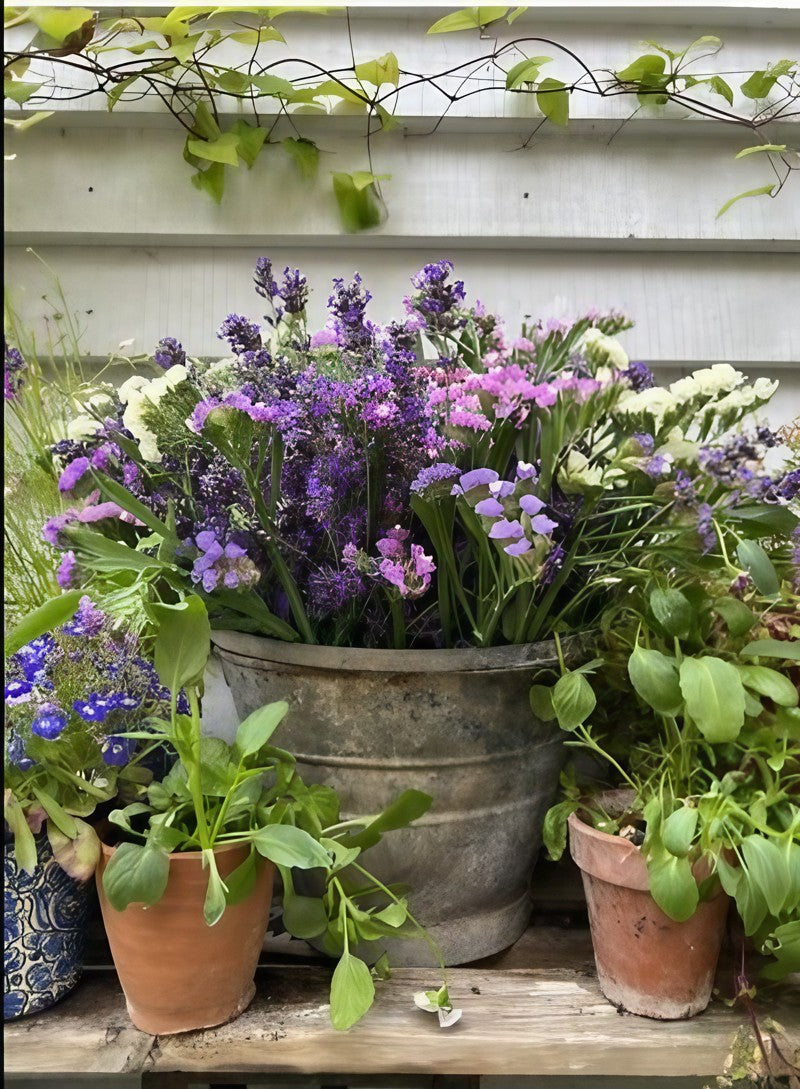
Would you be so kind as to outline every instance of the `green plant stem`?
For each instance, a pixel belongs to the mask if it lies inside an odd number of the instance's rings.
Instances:
[[[210,849],[211,845],[206,818],[201,782],[201,772],[200,725],[199,704],[196,691],[193,687],[189,687],[188,691],[191,713],[191,735],[190,744],[192,752],[192,758],[187,768],[188,778],[188,784],[192,798],[197,825],[199,842],[203,850]]]

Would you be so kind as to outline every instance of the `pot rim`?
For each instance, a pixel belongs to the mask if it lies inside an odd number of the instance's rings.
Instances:
[[[217,653],[226,658],[243,659],[336,672],[427,673],[436,672],[449,673],[526,670],[558,666],[555,642],[551,640],[508,646],[477,648],[396,650],[329,646],[288,642],[225,629],[217,629],[210,634]],[[587,634],[576,634],[562,639],[562,647],[567,657],[579,657]]]
[[[167,856],[170,861],[198,861],[202,860],[202,850],[191,850],[193,851],[172,852]],[[234,849],[248,846],[248,841],[238,841],[238,842],[219,844],[213,848],[214,854],[222,854]],[[107,858],[112,857],[119,844],[113,846],[108,844],[101,838],[100,842],[102,853]]]

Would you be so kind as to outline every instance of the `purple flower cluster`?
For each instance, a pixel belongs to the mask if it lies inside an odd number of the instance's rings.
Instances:
[[[247,352],[260,350],[262,346],[261,334],[259,326],[241,315],[231,314],[221,323],[217,333],[218,338],[227,340],[234,355],[241,355]]]
[[[212,529],[206,529],[197,533],[193,542],[189,540],[183,543],[188,547],[194,546],[198,553],[193,565],[191,575],[192,582],[201,585],[208,594],[219,586],[229,589],[248,588],[256,584],[260,576],[259,570],[247,554],[247,550],[231,539],[223,544]]]
[[[484,521],[488,537],[499,545],[508,556],[517,557],[535,553],[536,538],[548,538],[560,524],[544,513],[547,504],[533,492],[537,476],[533,465],[521,462],[517,465],[516,480],[501,480],[497,471],[484,468],[472,470],[462,475],[458,483],[453,486],[451,494],[462,497]]]
[[[342,350],[354,352],[363,352],[372,350],[376,328],[365,317],[366,308],[373,295],[364,286],[360,274],[355,272],[351,283],[346,283],[343,278],[334,278],[333,283],[333,290],[327,301],[338,345]]]
[[[655,386],[655,379],[649,368],[643,362],[632,362],[626,369],[621,372],[621,378],[636,392],[651,388]]]
[[[725,485],[735,502],[740,498],[756,499],[773,503],[788,502],[797,495],[800,484],[800,471],[794,469],[787,472],[780,471],[777,476],[770,475],[764,468],[764,458],[767,451],[779,444],[778,438],[768,427],[759,427],[754,432],[734,435],[721,444],[702,447],[699,454],[699,462],[703,472],[717,482]]]
[[[417,289],[416,293],[404,301],[409,315],[417,314],[423,319],[424,327],[431,332],[449,332],[466,324],[467,316],[461,309],[465,298],[464,281],[458,280],[450,283],[450,277],[455,268],[451,260],[442,260],[428,264],[411,278],[412,285]]]
[[[186,364],[186,354],[181,344],[175,338],[169,337],[164,337],[159,342],[153,354],[153,358],[156,364],[165,370],[167,370],[173,366]]]
[[[18,349],[4,341],[4,396],[6,401],[12,401],[16,399],[23,384],[26,365],[25,361]]]

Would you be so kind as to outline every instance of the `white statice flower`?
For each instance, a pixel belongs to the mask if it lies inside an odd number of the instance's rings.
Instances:
[[[778,382],[763,377],[758,379],[752,384],[734,390],[721,399],[713,406],[716,412],[722,415],[729,413],[739,413],[746,408],[750,408],[755,405],[762,405],[770,400],[778,386]]]
[[[140,375],[134,375],[128,379],[119,387],[118,394],[119,399],[122,404],[127,404],[131,395],[142,387],[147,385],[150,381],[146,376]]]
[[[744,374],[726,363],[719,363],[699,370],[688,376],[674,382],[670,385],[669,390],[679,403],[685,403],[697,397],[713,398],[720,394],[734,391],[744,380]]]
[[[661,421],[667,414],[678,407],[678,402],[670,391],[661,387],[653,387],[637,392],[630,390],[624,392],[617,401],[616,409],[626,415],[648,414],[657,422]]]
[[[67,426],[67,438],[71,440],[80,442],[85,439],[95,436],[101,427],[101,423],[95,418],[86,414],[82,414],[74,418]]]
[[[144,420],[144,414],[157,405],[163,396],[170,390],[188,377],[188,373],[184,365],[175,365],[167,370],[164,374],[153,380],[146,379],[133,385],[134,381],[138,376],[128,380],[120,390],[121,400],[124,389],[126,394],[126,407],[123,416],[123,423],[137,441],[143,458],[151,462],[159,462],[162,456],[158,447],[156,435],[147,426]]]
[[[596,366],[606,366],[618,370],[625,370],[629,364],[628,356],[623,348],[616,339],[608,336],[595,327],[588,329],[581,339],[579,349],[586,357],[588,361]]]
[[[571,449],[565,463],[558,474],[558,483],[564,493],[569,494],[579,494],[603,487],[603,470],[596,466],[592,466],[586,456],[578,450]]]

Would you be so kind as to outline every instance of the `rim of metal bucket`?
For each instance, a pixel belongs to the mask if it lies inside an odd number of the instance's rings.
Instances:
[[[243,658],[285,665],[301,666],[309,669],[396,673],[465,672],[543,668],[557,665],[558,661],[554,640],[533,643],[485,648],[399,650],[338,647],[286,642],[252,634],[227,630],[214,630],[211,641],[228,658]],[[562,647],[568,660],[575,662],[586,649],[587,637],[579,634],[562,640]]]

